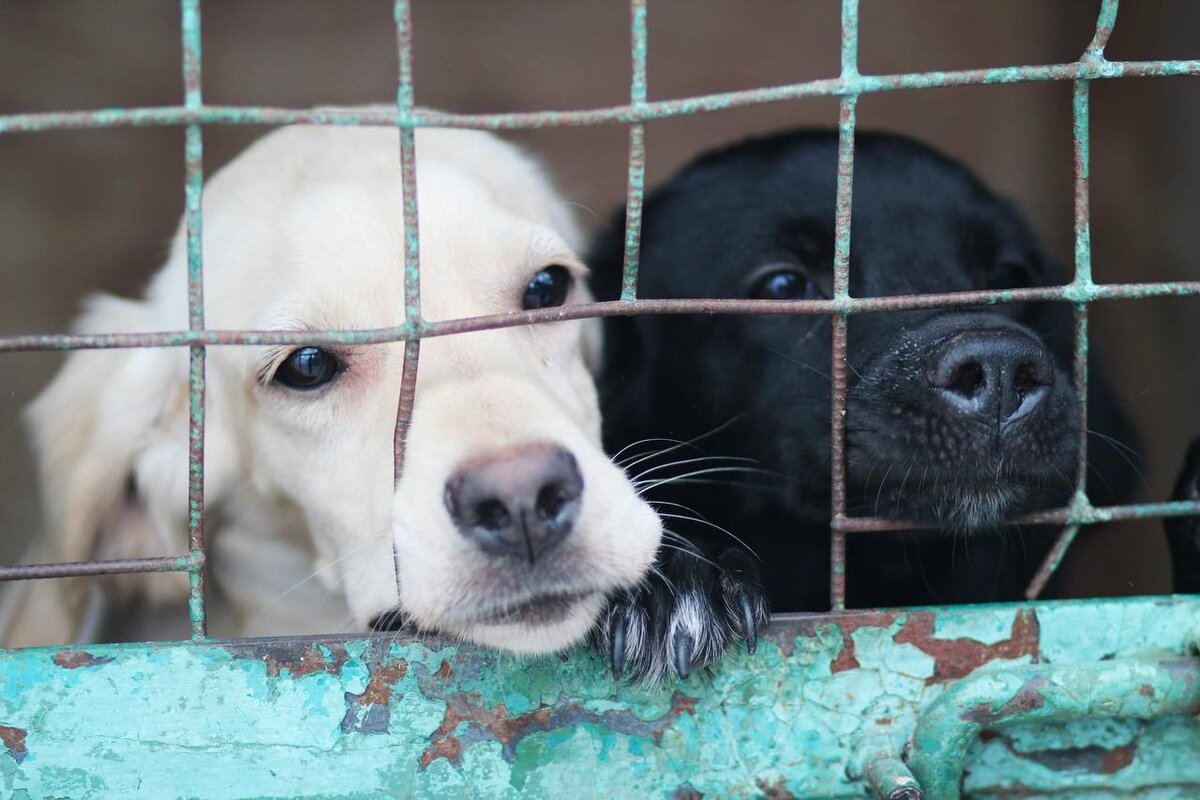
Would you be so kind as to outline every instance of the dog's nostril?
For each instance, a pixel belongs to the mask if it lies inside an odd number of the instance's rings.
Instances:
[[[482,501],[477,505],[475,514],[478,525],[493,531],[497,531],[512,525],[512,516],[504,503],[496,499],[488,499]]]
[[[568,493],[565,487],[559,483],[552,483],[544,486],[539,490],[535,507],[538,517],[543,520],[551,520],[558,516],[569,500]]]
[[[1022,363],[1018,368],[1014,376],[1014,384],[1017,392],[1023,398],[1027,396],[1041,386],[1045,385],[1043,381],[1038,380],[1034,365],[1027,363]]]
[[[981,364],[977,362],[967,362],[960,365],[952,372],[950,380],[944,388],[955,393],[967,398],[972,398],[983,388],[986,381],[984,370]]]

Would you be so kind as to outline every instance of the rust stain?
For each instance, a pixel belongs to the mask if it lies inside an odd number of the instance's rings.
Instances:
[[[837,657],[830,663],[831,675],[846,671],[861,668],[856,656],[856,649],[852,634],[862,628],[886,628],[895,623],[897,617],[896,613],[882,612],[857,613],[837,620],[836,624],[841,634],[843,645]]]
[[[367,686],[361,694],[346,692],[344,696],[347,704],[347,709],[340,726],[343,733],[356,733],[375,734],[388,732],[390,723],[390,705],[393,698],[393,687],[407,675],[408,665],[406,661],[398,661],[392,664],[382,665],[377,664],[371,671]]]
[[[311,644],[294,651],[278,646],[239,646],[232,651],[235,657],[259,660],[266,664],[268,677],[276,678],[285,672],[294,679],[316,674],[340,675],[344,666],[349,659],[349,655],[344,644],[334,642],[323,646]]]
[[[1044,707],[1045,701],[1039,690],[1049,684],[1044,677],[1039,676],[1031,679],[1022,686],[1011,699],[998,709],[994,709],[991,703],[980,703],[966,710],[961,714],[961,718],[986,728],[993,726],[997,723]]]
[[[95,656],[85,651],[79,650],[64,650],[56,653],[53,659],[54,665],[66,669],[75,669],[98,666],[112,662],[113,658],[109,656]]]
[[[764,800],[796,800],[796,796],[783,786],[783,779],[778,778],[773,782],[769,782],[762,778],[757,778],[755,782],[757,787],[762,793]]]
[[[0,743],[17,764],[22,763],[28,753],[25,743],[28,731],[20,728],[0,725]]]
[[[1083,772],[1100,775],[1113,775],[1130,766],[1136,758],[1139,744],[1136,738],[1128,744],[1110,749],[1094,746],[1037,751],[1031,753],[1017,750],[1011,740],[1006,737],[998,736],[1004,747],[1017,758],[1032,762],[1051,770],[1059,772]]]
[[[897,644],[911,644],[935,660],[934,672],[925,682],[929,685],[965,677],[979,667],[997,659],[1015,659],[1026,655],[1037,660],[1040,644],[1040,624],[1034,609],[1021,609],[1015,614],[1009,638],[989,645],[970,638],[939,639],[934,636],[935,616],[932,612],[917,612],[908,614],[904,625],[894,638]]]
[[[675,789],[669,796],[670,800],[701,800],[705,796],[693,787],[689,782],[685,782]]]
[[[426,768],[439,759],[445,759],[460,767],[462,752],[475,744],[486,740],[501,743],[503,756],[510,764],[515,760],[517,747],[524,738],[533,734],[582,725],[596,725],[617,733],[645,737],[657,742],[679,716],[694,713],[695,699],[676,692],[672,695],[670,709],[659,719],[644,720],[625,710],[592,711],[562,695],[555,704],[511,717],[503,704],[488,707],[477,692],[452,694],[442,698],[434,686],[422,685],[422,692],[447,704],[441,724],[430,737],[429,744],[420,759],[421,769]]]
[[[448,661],[443,661],[434,676],[443,681],[448,680],[453,676],[453,670]]]
[[[386,666],[380,665],[375,667],[371,672],[367,688],[359,695],[360,701],[365,704],[386,704],[391,701],[392,693],[392,687],[406,676],[408,667],[407,662],[399,661]]]

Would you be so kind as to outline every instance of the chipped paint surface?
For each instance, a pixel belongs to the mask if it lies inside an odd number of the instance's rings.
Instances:
[[[1135,600],[965,608],[784,617],[776,621],[754,657],[737,654],[711,673],[654,689],[612,684],[602,662],[585,653],[533,662],[432,641],[273,640],[8,651],[0,656],[0,797],[359,797],[372,795],[438,797],[748,797],[863,798],[868,782],[908,781],[900,758],[923,714],[923,728],[965,685],[979,701],[957,725],[992,726],[1000,716],[1036,712],[1033,692],[1052,698],[1053,670],[1073,670],[1084,677],[1140,657],[1179,664],[1177,687],[1102,683],[1150,722],[1122,718],[1031,727],[1014,720],[966,741],[964,785],[972,796],[1079,796],[1091,789],[1156,785],[1168,796],[1196,796],[1200,789],[1200,725],[1185,716],[1152,717],[1160,693],[1185,692],[1200,666],[1179,656],[1200,633],[1200,597]],[[1022,676],[1021,691],[1005,693],[1014,675]],[[919,735],[914,752],[938,755],[923,744]],[[983,677],[999,688],[968,684]]]

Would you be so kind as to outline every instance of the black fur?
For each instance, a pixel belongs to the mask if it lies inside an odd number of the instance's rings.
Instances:
[[[1195,517],[1165,518],[1163,522],[1172,556],[1175,591],[1179,593],[1200,593],[1200,518]],[[1200,500],[1200,437],[1191,443],[1178,476],[1172,499],[1193,501]]]
[[[918,520],[941,532],[850,535],[847,574],[848,605],[868,607],[1018,599],[1055,531],[1005,526],[1004,519],[1068,501],[1074,480],[1079,420],[1070,377],[1073,325],[1069,305],[1046,303],[951,312],[939,310],[855,315],[849,321],[847,456],[849,513]],[[606,361],[601,383],[607,443],[613,453],[637,441],[663,437],[688,442],[663,460],[695,452],[749,458],[767,474],[737,472],[733,462],[703,462],[725,470],[691,479],[732,478],[736,485],[683,482],[658,485],[646,497],[687,507],[741,538],[757,555],[763,581],[776,611],[828,609],[830,556],[830,318],[815,316],[660,316],[606,320]],[[646,199],[638,296],[645,298],[729,298],[746,296],[747,282],[767,264],[790,265],[807,275],[816,295],[831,296],[837,139],[834,131],[797,131],[744,142],[703,156]],[[851,294],[860,297],[1051,285],[1059,280],[1023,219],[963,167],[915,141],[894,135],[863,133],[856,140],[851,251]],[[932,401],[930,365],[955,337],[968,331],[1008,336],[1044,354],[1043,401],[1018,424],[981,426]],[[1108,442],[1093,436],[1089,445],[1091,498],[1102,505],[1125,497],[1135,472]],[[591,261],[598,298],[611,300],[619,294],[625,216],[621,212],[595,241]],[[1089,427],[1128,446],[1133,437],[1092,359]],[[740,545],[708,525],[681,521],[668,525],[713,561]],[[715,611],[708,624],[730,642],[738,636]],[[661,571],[675,581],[679,551],[665,551]],[[653,614],[662,593],[650,588],[641,599]],[[719,585],[721,570],[711,570],[708,581]],[[647,645],[671,651],[672,643],[657,641]]]

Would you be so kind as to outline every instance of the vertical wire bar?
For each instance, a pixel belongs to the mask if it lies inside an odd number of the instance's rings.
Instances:
[[[1073,509],[1082,510],[1091,507],[1086,491],[1088,456],[1088,380],[1089,326],[1087,292],[1094,287],[1091,254],[1089,181],[1090,177],[1090,95],[1088,80],[1074,81],[1072,103],[1072,126],[1074,157],[1074,279],[1071,288],[1085,297],[1074,305],[1075,330],[1073,356],[1073,383],[1079,418],[1079,436]],[[1059,566],[1078,533],[1079,527],[1073,524],[1063,530],[1035,574],[1026,590],[1026,599],[1037,599]],[[1109,19],[1109,24],[1115,23],[1115,2],[1102,7],[1101,20],[1107,7],[1112,4],[1114,16]],[[1098,31],[1096,40],[1102,41]]]
[[[1050,579],[1057,570],[1071,545],[1074,541],[1080,529],[1079,525],[1069,525],[1062,532],[1044,559],[1039,569],[1031,581],[1025,592],[1026,599],[1032,601],[1040,597]]]
[[[845,609],[846,557],[846,532],[837,524],[846,518],[845,456],[847,331],[847,313],[843,310],[835,312],[833,323],[831,377],[831,513],[832,517],[830,594],[833,611]],[[834,302],[849,300],[849,269],[854,147],[857,95],[843,96],[840,103],[834,255]],[[842,78],[857,76],[858,20],[858,0],[842,0]]]
[[[190,345],[189,383],[188,518],[190,568],[189,614],[193,639],[204,639],[207,634],[205,579],[204,475],[205,449],[206,352],[204,345]],[[193,122],[185,128],[185,225],[186,235],[189,330],[203,330],[205,325],[203,287],[202,214],[203,172],[203,138],[201,125]],[[198,110],[202,105],[201,82],[201,29],[200,0],[181,0],[181,28],[183,57],[184,103],[188,110]]]
[[[1104,50],[1115,27],[1119,6],[1119,0],[1101,0],[1101,5],[1093,38],[1085,50],[1083,60],[1104,60]]]
[[[637,289],[644,193],[645,163],[644,123],[635,123],[630,126],[624,250],[621,301],[632,301],[636,299]],[[632,70],[630,95],[632,107],[636,109],[646,104],[648,90],[646,67],[648,47],[646,0],[631,0],[631,56]]]
[[[1073,284],[1076,289],[1090,291],[1093,287],[1090,218],[1089,184],[1090,176],[1090,93],[1088,80],[1074,82],[1072,107],[1074,162],[1074,242],[1075,272]],[[1079,411],[1080,430],[1075,503],[1087,505],[1086,487],[1088,410],[1087,406],[1089,341],[1088,336],[1088,301],[1086,297],[1075,305],[1074,387]]]
[[[415,100],[412,63],[412,32],[411,9],[408,0],[396,0],[394,8],[399,66],[397,98],[397,123],[399,127],[403,201],[404,249],[404,289],[405,321],[408,339],[405,344],[400,391],[394,435],[394,482],[400,481],[404,461],[406,440],[414,402],[421,333],[423,326],[420,295],[420,248],[418,226],[418,204],[415,137],[412,116]]]

